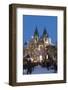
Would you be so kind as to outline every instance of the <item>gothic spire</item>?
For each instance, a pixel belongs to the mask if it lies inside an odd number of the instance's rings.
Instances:
[[[46,29],[44,27],[43,36],[44,37],[48,37],[48,35]]]
[[[35,36],[39,36],[38,30],[36,26],[34,34],[34,38]]]
[[[34,37],[37,42],[39,38],[39,35],[37,27],[35,28]]]

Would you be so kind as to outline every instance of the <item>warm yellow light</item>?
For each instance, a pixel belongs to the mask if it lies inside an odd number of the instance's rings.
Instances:
[[[40,63],[42,60],[42,55],[40,55]]]
[[[46,59],[48,59],[48,55],[46,55]]]
[[[32,63],[33,62],[33,58],[31,58]]]

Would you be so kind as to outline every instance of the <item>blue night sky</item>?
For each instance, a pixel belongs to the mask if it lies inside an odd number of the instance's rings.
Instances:
[[[34,35],[34,32],[36,28],[37,27],[39,34],[40,38],[41,37],[44,29],[45,28],[48,34],[48,35],[51,39],[53,43],[56,43],[57,41],[57,16],[42,16],[28,15],[23,15],[23,22],[24,26],[23,31],[24,42],[27,41],[28,41],[32,38],[30,37]]]

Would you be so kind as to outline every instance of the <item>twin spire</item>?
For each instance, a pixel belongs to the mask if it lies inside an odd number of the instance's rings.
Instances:
[[[38,42],[39,38],[46,40],[48,36],[46,29],[44,28],[41,38],[39,35],[38,28],[36,26],[34,33],[34,38],[36,42],[37,40]],[[26,46],[28,42],[25,42],[24,45]]]
[[[34,38],[37,39],[39,38],[39,33],[37,27],[36,28],[34,34]],[[42,38],[47,38],[48,36],[46,29],[44,27],[43,35],[42,33]]]

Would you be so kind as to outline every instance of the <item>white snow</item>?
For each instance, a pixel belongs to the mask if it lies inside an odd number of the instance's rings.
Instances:
[[[46,68],[45,67],[43,68],[39,65],[35,67],[33,72],[31,73],[34,74],[41,74],[50,73],[54,73],[54,70],[49,69],[49,70]]]
[[[37,66],[35,66],[31,74],[43,74],[50,73],[54,73],[54,69],[50,69],[48,70],[45,66],[44,68],[39,65]],[[24,74],[27,74],[27,70],[24,70]]]

